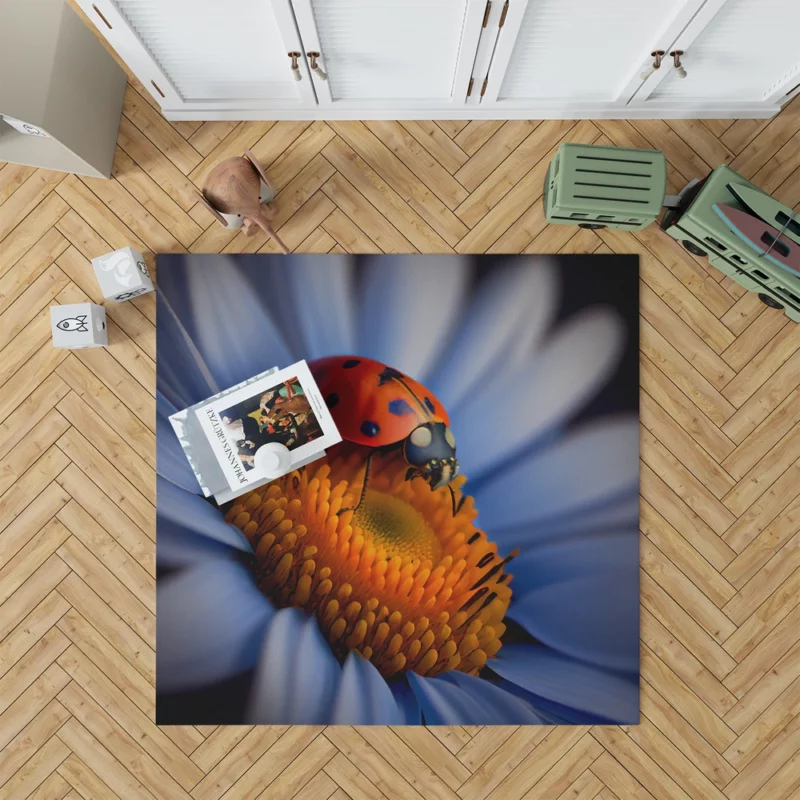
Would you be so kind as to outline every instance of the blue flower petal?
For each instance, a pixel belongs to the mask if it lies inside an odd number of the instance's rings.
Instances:
[[[520,644],[510,644],[504,646],[491,664],[491,670],[511,682],[536,695],[564,706],[601,717],[616,724],[637,724],[639,720],[639,689],[638,678],[631,676],[622,676],[581,663],[541,646]]]
[[[610,377],[622,351],[625,329],[615,312],[598,308],[578,314],[557,331],[547,343],[526,362],[487,373],[478,387],[451,415],[450,423],[457,440],[458,456],[464,474],[475,480],[524,450],[549,431],[577,413],[586,402],[593,397]]]
[[[167,419],[173,414],[179,410],[176,406],[165,398],[163,394],[157,392],[156,397],[156,404],[157,414],[161,416],[165,419]]]
[[[354,299],[355,295],[352,257],[344,255],[309,256],[293,255],[286,276],[289,287],[288,298],[291,302],[293,321],[301,337],[304,358],[311,360],[332,355],[356,352]]]
[[[610,669],[633,672],[638,671],[639,661],[639,575],[628,570],[610,570],[601,574],[563,581],[532,590],[521,595],[514,595],[507,615],[520,624],[533,636],[543,643],[573,657],[594,665]]]
[[[264,629],[274,612],[266,597],[258,590],[249,571],[240,564],[232,561],[217,560],[205,562],[158,582],[157,591],[157,682],[159,691],[168,692],[194,689],[220,681],[252,667],[257,659]]]
[[[371,261],[365,273],[361,299],[359,335],[357,345],[357,353],[390,365],[424,383],[429,370],[433,367],[449,333],[457,326],[459,315],[463,313],[467,288],[471,277],[465,263],[462,268],[453,268],[453,256],[416,255],[412,256],[381,256],[379,260]]]
[[[277,612],[269,623],[255,675],[247,710],[247,721],[252,724],[296,724],[307,725],[326,724],[331,716],[342,669],[320,631],[316,619],[294,608],[286,608]]]
[[[253,551],[247,539],[238,528],[225,522],[221,511],[200,496],[187,492],[163,478],[157,477],[157,490],[158,546],[174,531],[182,530],[189,538],[210,540],[224,546],[249,553]]]
[[[485,677],[495,685],[527,702],[546,723],[552,725],[585,725],[608,724],[612,721],[607,718],[548,700],[538,695],[532,693],[512,682],[488,672]]]
[[[612,573],[621,578],[627,577],[633,581],[637,580],[639,565],[639,536],[637,528],[623,533],[588,536],[573,536],[528,548],[508,566],[512,576],[512,586],[515,599],[522,599],[528,592],[557,583]]]
[[[157,381],[158,392],[165,397],[176,410],[180,410],[220,391],[220,387],[214,379],[210,371],[172,307],[165,294],[159,289],[157,296],[158,329],[157,340],[157,358],[158,362]]]
[[[517,527],[550,519],[604,502],[638,487],[639,455],[639,425],[634,416],[622,416],[597,420],[582,426],[551,448],[518,461],[480,485],[474,492],[476,506],[480,511],[481,525],[493,531],[508,527]]]
[[[498,369],[515,368],[528,361],[550,324],[557,309],[558,293],[558,275],[546,257],[530,256],[513,266],[495,270],[480,284],[475,298],[462,320],[454,339],[441,357],[427,384],[452,415],[469,394],[487,380],[487,375],[496,375]]]
[[[408,672],[409,682],[419,701],[427,725],[487,725],[542,724],[543,720],[526,702],[480,678],[453,671],[436,678],[427,678]]]
[[[158,568],[168,568],[181,567],[210,560],[231,559],[236,550],[227,545],[208,537],[196,535],[189,530],[169,523],[160,521],[158,530],[157,553]]]
[[[264,275],[264,268],[256,269],[256,264],[239,264],[230,257],[208,255],[191,263],[191,267],[185,267],[186,296],[180,303],[170,291],[170,299],[198,350],[218,385],[223,389],[234,385],[274,366],[285,366],[297,360],[286,343],[277,325],[265,305],[258,298],[266,290],[258,281],[258,275]],[[191,400],[198,403],[208,394]]]
[[[580,508],[573,513],[568,511],[548,520],[523,523],[512,527],[494,528],[490,531],[490,539],[496,542],[501,552],[508,552],[517,547],[524,553],[531,548],[554,540],[563,541],[567,539],[608,534],[638,526],[639,514],[639,495],[635,490],[625,495],[617,496],[610,501]]]
[[[403,724],[403,715],[388,685],[374,666],[355,651],[351,651],[345,662],[330,722],[332,724],[365,725],[371,724],[394,725]]]
[[[422,723],[422,715],[420,707],[415,695],[408,683],[407,679],[403,675],[400,679],[394,680],[388,684],[401,711],[402,719],[400,724],[407,725],[418,725]]]

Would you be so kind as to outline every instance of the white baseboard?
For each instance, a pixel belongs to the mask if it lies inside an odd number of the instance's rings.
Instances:
[[[781,111],[781,106],[760,103],[731,105],[711,105],[703,104],[667,105],[637,107],[633,106],[525,107],[483,108],[477,105],[459,107],[423,107],[409,108],[385,107],[338,108],[334,106],[305,109],[296,107],[267,109],[203,107],[162,108],[164,116],[171,121],[229,120],[244,121],[283,120],[363,120],[432,119],[437,120],[460,119],[642,119],[767,119]]]

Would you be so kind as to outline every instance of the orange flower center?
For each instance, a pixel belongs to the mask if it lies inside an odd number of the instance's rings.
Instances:
[[[433,492],[424,480],[405,480],[407,465],[399,454],[374,458],[367,489],[360,506],[355,510],[362,489],[367,449],[351,445],[339,445],[333,455],[240,497],[228,510],[225,519],[241,529],[254,547],[260,588],[278,607],[294,606],[316,616],[321,629],[339,659],[355,648],[387,677],[403,669],[431,677],[454,668],[475,675],[500,648],[505,626],[502,622],[511,600],[510,575],[505,569],[513,554],[501,560],[496,545],[472,524],[477,513],[469,496],[454,515],[452,494],[446,486]],[[461,476],[451,484],[458,502],[465,479]]]

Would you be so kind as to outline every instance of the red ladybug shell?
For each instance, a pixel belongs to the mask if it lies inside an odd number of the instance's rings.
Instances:
[[[419,424],[427,422],[442,422],[449,426],[449,416],[438,399],[421,383],[380,362],[357,356],[334,356],[314,361],[308,364],[343,439],[361,445],[381,447],[404,441]]]

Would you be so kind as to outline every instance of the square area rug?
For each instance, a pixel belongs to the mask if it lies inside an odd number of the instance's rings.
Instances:
[[[527,256],[171,255],[158,257],[157,723],[161,724],[380,724],[481,725],[638,723],[639,714],[638,433],[638,256]],[[341,391],[322,393],[345,441],[329,448],[325,457],[220,507],[203,495],[167,417],[270,368],[335,356]],[[418,418],[442,422],[459,466],[455,477],[438,485],[408,469],[422,436],[411,437]],[[350,370],[371,391],[352,394]]]

